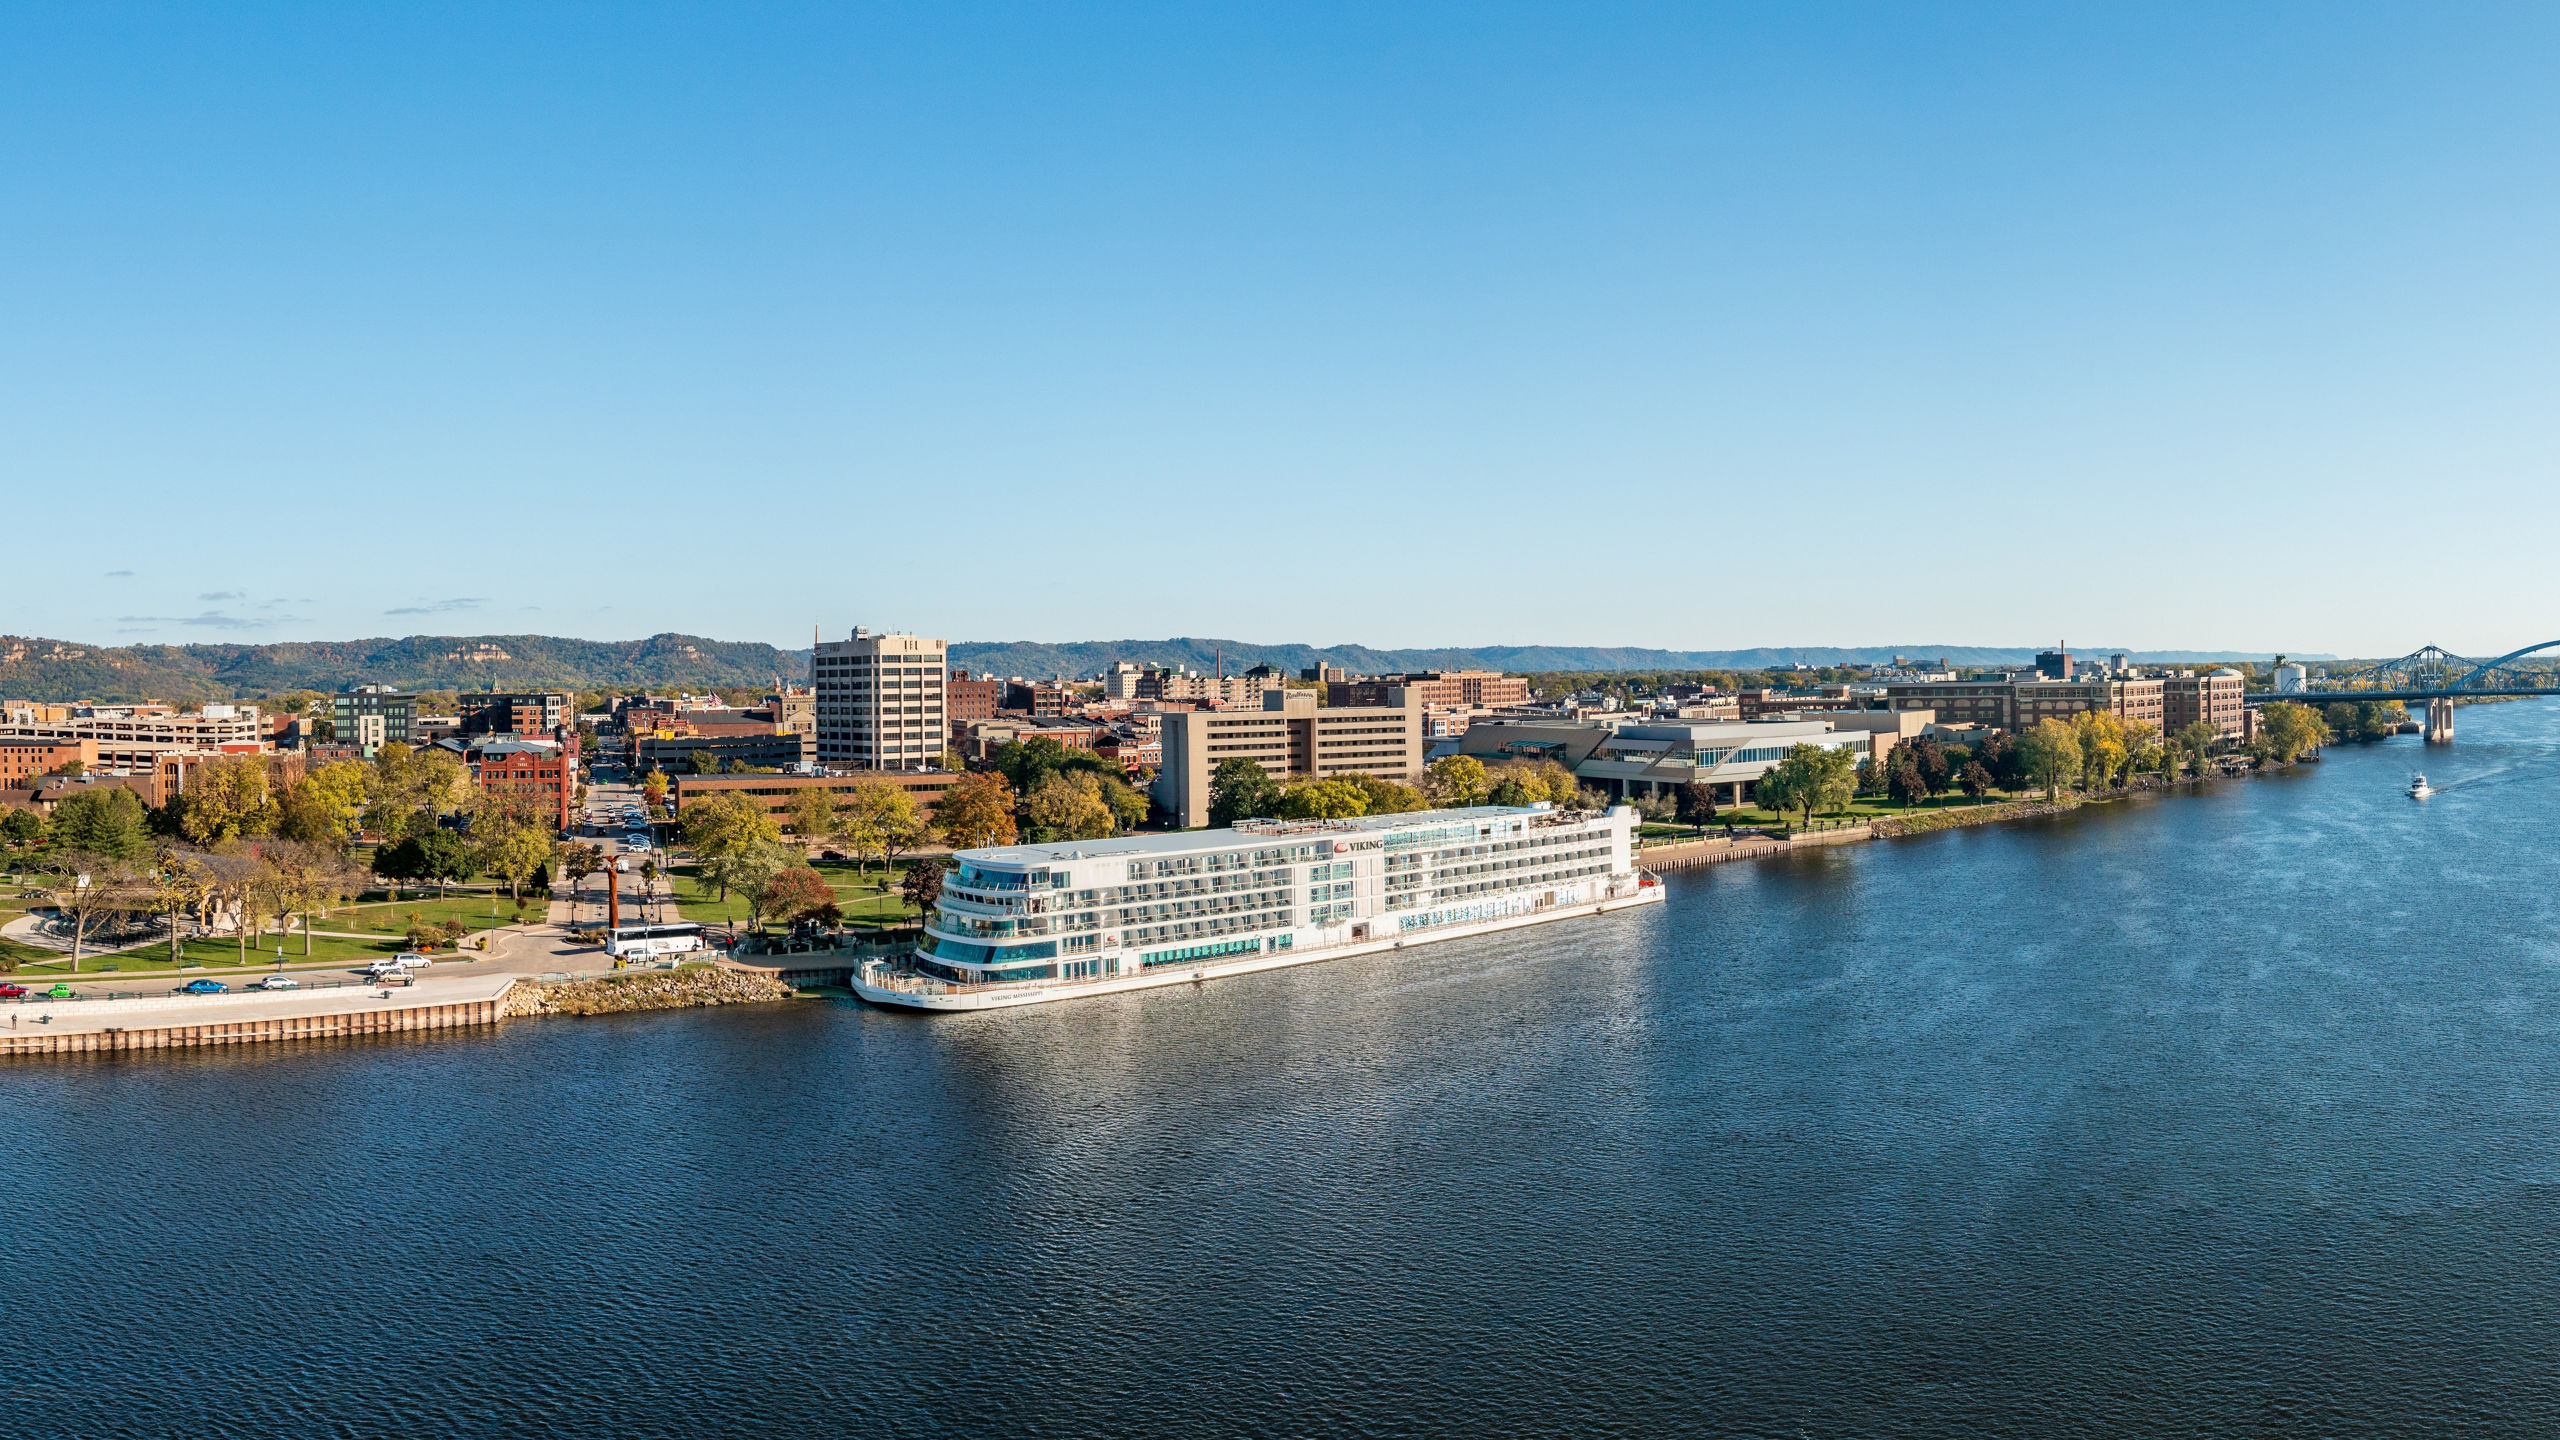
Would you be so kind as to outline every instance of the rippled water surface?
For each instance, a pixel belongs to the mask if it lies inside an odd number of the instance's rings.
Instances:
[[[2559,708],[2521,704],[2464,709],[2455,748],[2347,747],[2296,774],[2073,816],[1675,877],[1668,907],[1181,990],[984,1017],[923,1019],[828,1003],[580,1021],[380,1041],[0,1065],[0,1198],[16,1239],[0,1269],[10,1362],[0,1435],[381,1435],[2548,1435],[2560,1431]],[[2416,764],[2447,789],[2421,806],[2400,794]]]

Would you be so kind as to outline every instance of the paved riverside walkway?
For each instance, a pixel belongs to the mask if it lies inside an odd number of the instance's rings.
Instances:
[[[31,1000],[0,1005],[0,1037],[38,1033],[61,1035],[247,1022],[400,1010],[493,1000],[515,982],[516,974],[491,972],[426,979],[409,986],[348,985],[339,988],[273,992],[237,989],[225,995],[154,995],[130,999]]]
[[[1802,849],[1862,841],[1873,838],[1870,825],[1858,823],[1811,831],[1800,831],[1785,839],[1753,834],[1741,835],[1729,840],[1720,835],[1702,839],[1652,843],[1636,851],[1636,864],[1654,870],[1673,870],[1788,853]]]

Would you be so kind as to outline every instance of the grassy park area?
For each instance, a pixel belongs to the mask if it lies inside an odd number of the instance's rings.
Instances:
[[[1978,801],[1959,792],[1950,792],[1933,801],[1910,805],[1882,795],[1858,797],[1838,813],[1816,810],[1814,820],[1817,825],[1833,825],[2000,803],[2023,798],[2041,798],[2042,791],[2009,792],[1993,789]],[[1803,815],[1792,809],[1782,816],[1753,804],[1739,807],[1720,806],[1713,823],[1703,828],[1706,834],[1720,833],[1726,825],[1745,827],[1802,826]],[[1702,827],[1680,822],[1646,822],[1638,828],[1640,841],[1666,842],[1699,837]]]
[[[503,890],[492,893],[458,893],[439,899],[432,894],[395,901],[363,902],[332,907],[326,917],[314,914],[311,927],[316,931],[352,931],[381,934],[406,934],[413,914],[428,923],[457,923],[479,930],[513,922],[514,904]],[[528,921],[539,922],[547,914],[548,896],[527,893],[526,914]]]
[[[139,949],[103,955],[91,954],[81,957],[78,975],[167,973],[190,966],[189,973],[267,973],[277,969],[276,948],[283,944],[285,969],[358,969],[373,959],[398,953],[406,947],[396,938],[377,941],[315,936],[311,942],[312,953],[306,958],[299,933],[288,939],[271,934],[250,937],[247,966],[240,965],[240,944],[233,938],[195,937],[182,942],[182,960],[172,963],[166,941]],[[72,973],[68,953],[37,950],[35,959],[21,965],[18,974],[22,982],[33,977],[67,977]]]
[[[812,864],[833,891],[848,928],[872,928],[913,923],[917,915],[897,892],[908,868],[902,865],[886,870],[875,864],[862,876],[851,862],[817,861]],[[682,918],[703,923],[744,923],[749,916],[746,900],[733,891],[725,902],[718,898],[717,888],[702,883],[696,866],[678,865],[668,879]]]

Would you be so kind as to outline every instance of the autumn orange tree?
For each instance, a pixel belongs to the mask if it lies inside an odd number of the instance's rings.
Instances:
[[[1016,797],[1011,786],[998,774],[976,774],[963,777],[939,797],[934,822],[952,849],[967,849],[1014,844],[1017,839],[1014,811]]]

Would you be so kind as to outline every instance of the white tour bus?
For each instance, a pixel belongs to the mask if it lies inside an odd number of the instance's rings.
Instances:
[[[617,958],[645,958],[690,952],[703,947],[703,928],[699,923],[684,922],[622,926],[611,931],[605,949]]]

